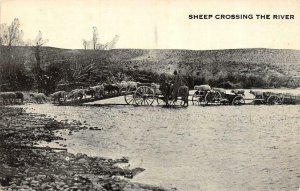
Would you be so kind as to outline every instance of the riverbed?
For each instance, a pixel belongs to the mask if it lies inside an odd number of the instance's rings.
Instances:
[[[74,153],[83,153],[93,156],[113,158],[127,157],[131,163],[127,168],[138,167],[147,169],[135,177],[132,181],[182,190],[196,191],[201,190],[298,190],[300,183],[300,105],[255,105],[233,106],[217,106],[205,107],[192,105],[187,108],[165,108],[158,106],[139,107],[128,105],[104,106],[100,107],[82,106],[75,107],[69,106],[56,106],[49,104],[28,104],[24,106],[30,112],[46,114],[59,120],[80,120],[84,126],[101,129],[99,130],[86,130],[75,132],[71,135],[66,131],[59,132],[67,139],[59,143],[67,145],[68,151]]]

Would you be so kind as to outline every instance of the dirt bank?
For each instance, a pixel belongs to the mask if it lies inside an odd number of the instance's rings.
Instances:
[[[37,141],[45,141],[49,142],[62,139],[62,138],[56,135],[55,131],[61,129],[67,129],[70,131],[78,131],[86,128],[75,121],[71,123],[60,122],[42,115],[32,114],[26,113],[23,109],[19,108],[0,107],[0,190],[20,190],[24,189],[43,190],[164,190],[164,189],[152,186],[130,183],[129,179],[133,178],[137,174],[145,170],[141,168],[129,169],[117,167],[115,164],[120,163],[128,163],[128,159],[124,158],[114,160],[105,158],[95,157],[90,157],[84,154],[74,154],[68,153],[64,147],[58,149],[46,147],[37,147]]]

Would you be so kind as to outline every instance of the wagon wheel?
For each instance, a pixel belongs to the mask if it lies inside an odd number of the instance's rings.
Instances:
[[[134,101],[133,93],[131,92],[125,92],[124,95],[125,102],[129,105],[130,104],[134,104],[135,99]]]
[[[164,100],[164,97],[157,96],[156,99],[158,105],[162,105],[164,102],[163,98]]]
[[[233,99],[232,104],[233,105],[241,105],[245,104],[245,99],[241,96],[237,96]]]
[[[277,101],[278,103],[278,104],[282,105],[280,104],[284,104],[284,96],[280,95],[282,96],[279,96]]]
[[[215,91],[215,95],[214,100],[217,105],[221,105],[222,97],[221,93],[217,91],[216,93]]]
[[[152,105],[152,104],[154,101],[155,96],[154,94],[154,90],[151,88],[146,86],[142,86],[138,88],[137,89],[134,94],[133,97],[135,101],[136,104],[139,105]]]
[[[196,91],[192,96],[192,102],[193,104],[197,104],[200,105],[200,100],[201,102],[200,98],[201,98],[198,91]]]
[[[214,91],[209,91],[211,92],[207,92],[207,94],[205,96],[205,102],[208,106],[209,103],[213,104],[214,103],[218,105],[222,104],[221,103],[221,101],[222,97],[220,92]]]
[[[281,99],[283,98],[275,95],[273,95],[271,96],[267,99],[267,104],[273,105],[282,104],[283,99]]]

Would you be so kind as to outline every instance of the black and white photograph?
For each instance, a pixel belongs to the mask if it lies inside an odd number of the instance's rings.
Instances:
[[[36,191],[53,190],[80,191],[249,191],[300,191],[300,0],[94,0],[0,0],[0,191]]]

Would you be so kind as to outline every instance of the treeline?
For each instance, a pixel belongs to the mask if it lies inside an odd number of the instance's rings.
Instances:
[[[0,81],[0,91],[13,91],[38,90],[39,82],[44,88],[44,93],[48,94],[58,90],[68,90],[81,87],[85,87],[105,82],[108,83],[113,83],[130,80],[147,83],[155,82],[160,83],[165,80],[173,80],[172,74],[154,72],[137,68],[133,69],[115,67],[108,59],[96,60],[92,58],[88,58],[82,55],[77,58],[69,59],[64,58],[60,59],[51,59],[52,56],[47,49],[40,50],[40,65],[41,63],[40,79],[36,78],[37,69],[36,64],[35,52],[34,48],[30,48],[29,52],[20,54],[20,51],[16,46],[9,51],[6,47],[1,46],[1,61],[0,68],[1,72]],[[213,71],[205,71],[205,74],[201,73],[181,73],[184,82],[191,88],[197,85],[204,84],[208,84],[214,87],[235,88],[253,88],[251,87],[264,88],[293,87],[300,87],[299,81],[295,80],[291,77],[275,75],[259,75],[251,73],[225,72],[213,74]],[[24,54],[27,54],[27,59],[24,63]],[[10,61],[7,59],[10,54]]]
[[[160,73],[139,67],[133,68],[126,65],[115,64],[108,58],[99,57],[100,52],[94,52],[94,54],[87,55],[83,52],[75,56],[70,57],[66,57],[60,53],[57,49],[45,47],[42,47],[37,51],[35,47],[21,47],[15,46],[9,47],[5,46],[1,46],[0,81],[0,91],[33,90],[43,89],[44,93],[48,94],[60,89],[68,90],[73,88],[84,87],[104,82],[109,83],[132,80],[142,82],[154,82],[159,83],[165,80],[172,80],[173,76],[168,73]],[[222,87],[229,88],[233,87],[246,88],[250,88],[254,87],[261,88],[296,87],[300,87],[300,81],[287,75],[262,73],[258,74],[254,72],[244,72],[221,70],[212,70],[206,69],[199,72],[187,72],[183,70],[181,75],[186,84],[191,88],[195,85],[208,84],[214,87]],[[37,53],[39,53],[39,67],[37,67]]]
[[[220,75],[205,75],[197,74],[199,75],[183,74],[180,75],[187,86],[192,89],[195,85],[208,84],[213,87],[232,88],[254,88],[252,87],[261,88],[277,88],[284,87],[295,88],[300,86],[300,80],[294,79],[288,76],[266,75],[265,76],[252,74],[229,73],[221,76]],[[141,76],[147,76],[148,81],[151,82],[161,83],[162,81],[167,80],[172,81],[174,77],[173,75],[164,73],[160,74],[148,71],[138,70],[133,70],[135,71],[129,70],[131,71],[121,71],[128,77],[136,81],[140,81]],[[206,78],[205,76],[210,76]]]

